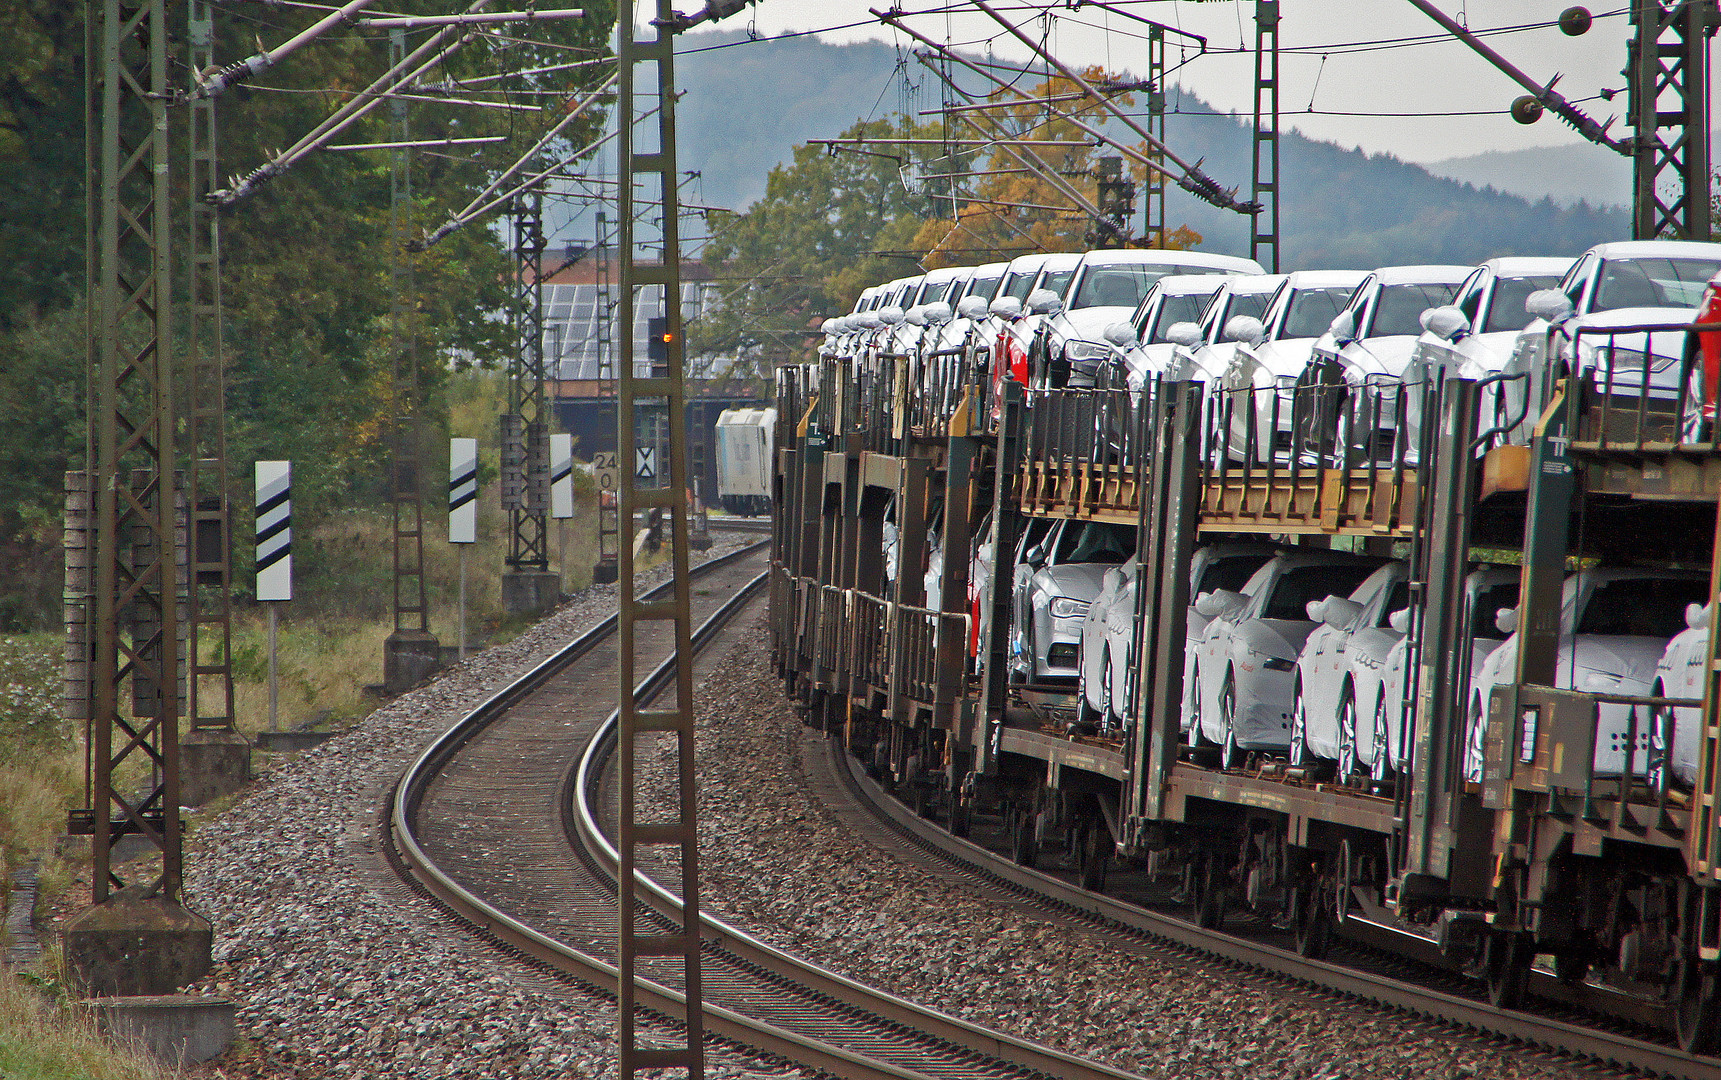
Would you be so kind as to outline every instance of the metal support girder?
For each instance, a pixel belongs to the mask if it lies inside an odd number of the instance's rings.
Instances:
[[[1195,548],[1199,501],[1202,394],[1197,384],[1162,382],[1150,408],[1142,404],[1140,447],[1152,446],[1151,459],[1138,469],[1140,558],[1136,596],[1136,668],[1131,776],[1136,787],[1128,799],[1129,813],[1147,821],[1164,818],[1166,791],[1178,751],[1190,583],[1187,570]]]
[[[508,506],[510,535],[506,564],[512,570],[548,571],[547,520],[549,411],[546,404],[542,272],[545,243],[541,212],[542,194],[536,190],[515,198],[512,217],[516,281],[514,309],[517,351],[509,373],[509,412],[521,443],[519,459],[514,463],[518,475],[507,478],[503,493]]]
[[[1675,238],[1707,242],[1712,230],[1707,44],[1717,27],[1716,0],[1632,0],[1631,19],[1634,29],[1627,68],[1629,118],[1634,130],[1633,234],[1635,239]]]
[[[112,844],[125,834],[140,834],[160,849],[160,871],[139,879],[145,893],[176,903],[182,875],[179,819],[180,613],[177,561],[179,515],[174,480],[176,427],[170,301],[170,130],[168,125],[166,0],[91,0],[87,8],[86,165],[91,198],[89,228],[88,445],[95,544],[85,611],[89,630],[87,809],[71,811],[70,831],[92,835],[92,902],[103,903],[114,889],[128,886],[111,864]],[[116,776],[133,776],[140,761],[146,768],[142,795],[115,790]]]
[[[1714,601],[1721,592],[1721,502],[1717,503],[1718,514],[1710,590],[1710,631],[1701,725],[1698,740],[1697,767],[1691,799],[1692,817],[1686,840],[1686,862],[1694,877],[1711,885],[1721,878],[1721,803],[1717,797],[1721,792],[1721,730],[1714,721],[1721,707],[1721,638],[1721,606]]]
[[[1408,872],[1447,878],[1460,816],[1474,808],[1459,805],[1464,799],[1463,755],[1467,718],[1467,682],[1462,668],[1468,654],[1464,605],[1477,460],[1469,445],[1470,433],[1476,430],[1477,396],[1473,382],[1448,378],[1428,404],[1438,404],[1439,425],[1424,424],[1424,432],[1438,431],[1436,446],[1424,445],[1422,461],[1432,461],[1432,483],[1421,487],[1419,498],[1423,530],[1413,542],[1412,588],[1424,601],[1411,633],[1407,671],[1414,688],[1414,728],[1409,734],[1413,766],[1405,776],[1408,793],[1401,867]]]
[[[611,253],[606,212],[600,209],[596,214],[596,280],[594,316],[596,320],[599,396],[615,398],[617,392],[613,329],[614,301],[611,279]],[[594,570],[594,582],[615,581],[620,539],[619,517],[614,502],[607,504],[601,496],[598,502],[598,562]],[[617,455],[617,468],[631,468],[631,463],[623,462]]]
[[[694,748],[693,673],[690,615],[688,483],[678,195],[677,187],[673,34],[679,19],[669,0],[657,0],[653,39],[637,40],[632,4],[617,7],[617,248],[620,261],[618,311],[622,327],[618,388],[618,521],[630,524],[640,508],[668,515],[673,599],[667,604],[637,600],[633,544],[619,543],[618,891],[618,1072],[624,1079],[649,1068],[680,1067],[692,1078],[704,1075]],[[684,1048],[644,1050],[637,1041],[634,990],[639,956],[681,957],[685,994]],[[668,935],[641,934],[636,928],[635,871],[637,848],[653,844],[676,847],[682,903],[679,926]],[[676,739],[679,798],[663,819],[637,820],[637,765],[640,734],[667,733]],[[670,699],[645,713],[634,704],[637,636],[640,622],[667,622],[672,628],[676,676]],[[656,285],[664,297],[666,355],[643,376],[635,368],[633,325],[639,289]],[[665,414],[668,428],[667,469],[658,468],[656,487],[641,489],[635,480],[636,414],[642,407]],[[640,260],[634,224],[654,207],[660,211],[661,258],[655,266]],[[652,141],[649,125],[639,124],[639,98],[656,98],[655,151],[635,144]],[[643,93],[636,83],[642,76],[649,80]],[[641,215],[635,201],[648,205]]]
[[[1022,531],[1022,519],[1014,485],[1021,462],[1025,415],[1024,392],[1020,383],[1007,379],[1000,382],[1000,406],[994,469],[994,492],[991,546],[993,555],[987,589],[988,603],[981,608],[978,651],[984,662],[974,745],[974,772],[985,775],[995,772],[999,741],[1009,697],[1010,630],[1015,549]]]
[[[188,106],[189,202],[190,236],[187,261],[189,312],[187,339],[188,407],[185,430],[188,458],[186,500],[190,516],[186,711],[193,730],[235,730],[231,653],[231,536],[225,439],[224,358],[220,264],[219,212],[205,197],[220,184],[215,99],[201,95]],[[188,32],[193,72],[213,69],[213,9],[208,0],[189,0]]]
[[[428,610],[423,562],[423,507],[419,468],[417,409],[416,287],[414,269],[410,148],[403,145],[391,154],[390,244],[391,248],[391,408],[393,413],[390,481],[393,527],[393,609],[395,634],[428,634]],[[397,98],[391,102],[391,140],[403,144],[411,141],[406,101]],[[401,63],[405,53],[404,31],[391,30],[390,63]]]
[[[1280,259],[1279,196],[1280,174],[1279,137],[1279,0],[1256,0],[1255,18],[1257,31],[1255,58],[1252,190],[1252,201],[1260,207],[1251,218],[1250,256],[1260,262],[1269,272],[1278,273]]]

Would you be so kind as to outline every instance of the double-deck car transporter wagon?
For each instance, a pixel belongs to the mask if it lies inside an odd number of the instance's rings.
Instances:
[[[1274,391],[1152,379],[1142,388],[1032,389],[991,375],[985,342],[900,356],[860,340],[778,373],[772,630],[780,676],[812,720],[960,835],[976,810],[1003,815],[1023,863],[1054,835],[1067,841],[1087,887],[1103,887],[1108,862],[1121,858],[1177,880],[1205,926],[1240,908],[1292,929],[1299,951],[1318,956],[1337,927],[1469,970],[1503,1006],[1522,995],[1535,957],[1550,957],[1560,979],[1600,981],[1645,1001],[1694,1053],[1715,1051],[1721,927],[1715,627],[1703,651],[1702,701],[1621,694],[1562,669],[1562,583],[1579,567],[1624,565],[1714,572],[1721,449],[1700,364],[1671,379],[1658,358],[1615,345],[1640,327],[1609,327],[1580,342],[1550,340],[1546,354],[1587,357],[1511,394],[1448,374],[1371,391],[1313,380]],[[1402,559],[1406,566],[1405,673],[1393,704],[1401,766],[1342,773],[1321,761],[1184,734],[1191,555],[1203,545],[1243,539],[1294,551],[1344,550]],[[1128,691],[1114,721],[1092,723],[1069,680],[1037,681],[1012,615],[1025,531],[1044,518],[1117,523],[1135,529],[1139,570]],[[1516,618],[1517,665],[1480,699],[1470,657],[1472,636],[1499,617]],[[1475,611],[1467,577],[1482,563],[1522,567],[1516,612]],[[1513,424],[1478,416],[1484,396],[1523,403]],[[1693,760],[1684,778],[1669,764],[1674,742]],[[1716,618],[1713,580],[1695,586]]]

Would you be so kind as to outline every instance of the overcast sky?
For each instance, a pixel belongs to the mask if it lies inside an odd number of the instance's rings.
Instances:
[[[1518,125],[1503,112],[1523,90],[1405,0],[1284,0],[1281,4],[1281,123],[1314,138],[1425,162],[1491,150],[1510,150],[1578,141],[1574,131],[1549,113],[1533,126]],[[1254,41],[1254,0],[1145,0],[1113,4],[1119,11],[1040,0],[996,0],[994,6],[1016,21],[1035,18],[1032,10],[1057,10],[1051,42],[1061,61],[1145,72],[1145,26],[1118,12],[1136,14],[1206,38],[1205,56],[1196,42],[1170,35],[1169,63],[1189,60],[1171,77],[1221,109],[1250,113]],[[1491,36],[1488,43],[1532,77],[1544,81],[1563,72],[1558,88],[1569,100],[1593,99],[1600,91],[1622,89],[1629,26],[1621,2],[1594,6],[1595,24],[1586,36],[1571,38],[1550,26]],[[817,29],[832,42],[875,40],[913,42],[875,21],[867,8],[885,6],[878,0],[765,0],[721,25],[726,29],[754,27],[761,36]],[[922,34],[1009,59],[1026,59],[1029,53],[989,18],[977,12],[913,15],[911,22]],[[1475,31],[1553,21],[1568,4],[1539,0],[1435,0],[1449,14]],[[866,114],[882,94],[881,112],[899,107],[896,87],[855,87],[857,114]],[[1625,96],[1613,100],[1583,100],[1579,106],[1599,121],[1618,116],[1614,130],[1623,130]],[[900,0],[906,13],[940,8],[943,0]],[[921,91],[920,108],[937,107],[938,95],[930,86]],[[1406,38],[1414,41],[1386,48],[1361,44]],[[1491,115],[1333,115],[1329,114],[1476,113]]]

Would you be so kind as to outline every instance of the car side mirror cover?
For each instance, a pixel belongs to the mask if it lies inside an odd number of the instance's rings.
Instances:
[[[934,326],[941,326],[951,321],[954,316],[952,309],[948,304],[942,301],[938,301],[923,306],[922,310],[924,319],[927,325]]]
[[[1225,341],[1247,344],[1252,346],[1260,343],[1265,333],[1264,327],[1261,321],[1255,317],[1244,315],[1237,315],[1228,320],[1222,334]]]
[[[1513,607],[1499,609],[1495,618],[1495,625],[1498,631],[1509,636],[1518,630],[1518,607]]]
[[[984,318],[988,312],[988,303],[983,297],[976,295],[970,295],[965,297],[958,303],[956,312],[960,317],[974,321]]]
[[[988,309],[991,314],[1002,319],[1013,319],[1019,317],[1022,312],[1022,301],[1015,296],[1005,295],[992,300]]]
[[[1209,604],[1212,610],[1208,618],[1226,618],[1240,611],[1248,601],[1245,595],[1229,590],[1218,589],[1203,595],[1209,598]],[[1208,614],[1197,608],[1199,613]]]
[[[1446,341],[1453,341],[1470,330],[1469,320],[1460,309],[1455,306],[1448,305],[1426,309],[1418,319],[1425,330]]]
[[[1192,349],[1202,341],[1202,335],[1199,325],[1193,322],[1178,322],[1169,327],[1166,333],[1167,340],[1177,345]]]
[[[1222,608],[1222,604],[1213,592],[1204,592],[1198,595],[1193,605],[1197,613],[1208,619],[1216,618]]]
[[[1347,344],[1355,339],[1356,328],[1355,317],[1351,312],[1345,311],[1334,317],[1329,327],[1329,331],[1339,345]]]
[[[1330,596],[1324,603],[1320,621],[1333,629],[1342,630],[1349,626],[1361,612],[1362,605],[1342,597]]]
[[[916,305],[909,308],[904,314],[903,321],[909,325],[919,327],[927,324],[924,306]]]
[[[1104,329],[1103,336],[1108,343],[1121,350],[1130,348],[1138,344],[1139,340],[1133,326],[1127,322],[1113,322]]]
[[[903,309],[894,305],[890,305],[877,310],[876,315],[880,323],[887,326],[894,326],[904,321],[905,315]]]
[[[1407,634],[1410,626],[1410,608],[1400,608],[1389,615],[1389,624],[1394,631],[1400,634]]]
[[[1033,315],[1053,315],[1062,310],[1063,304],[1062,300],[1057,293],[1049,289],[1037,289],[1029,294],[1026,305],[1027,313]]]
[[[1557,322],[1573,313],[1574,309],[1571,299],[1559,288],[1538,290],[1531,293],[1525,303],[1525,311],[1532,316],[1553,323]]]
[[[1686,625],[1692,629],[1706,629],[1710,623],[1710,609],[1708,605],[1692,603],[1687,605],[1685,616]]]

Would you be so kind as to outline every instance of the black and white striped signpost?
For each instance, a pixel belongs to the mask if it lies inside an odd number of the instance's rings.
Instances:
[[[467,548],[476,540],[477,456],[477,439],[456,437],[450,440],[450,475],[448,493],[449,518],[448,527],[448,540],[456,545],[459,553],[458,656],[463,660],[466,655],[466,576]]]
[[[549,438],[550,460],[550,516],[558,521],[558,554],[557,573],[564,576],[563,589],[567,587],[565,579],[567,523],[574,513],[573,483],[572,436],[568,434],[551,434]]]
[[[260,461],[255,462],[256,598],[267,603],[268,621],[268,710],[270,731],[279,731],[278,712],[277,609],[279,602],[291,601],[292,585],[291,522],[291,465],[289,461]]]

